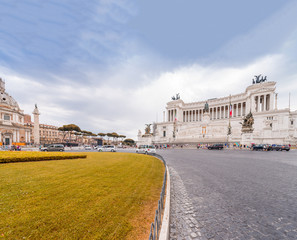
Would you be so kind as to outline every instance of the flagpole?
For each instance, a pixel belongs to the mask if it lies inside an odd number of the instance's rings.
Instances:
[[[289,93],[289,113],[290,111],[290,91]]]
[[[227,134],[227,142],[229,148],[229,137],[231,134],[231,116],[232,110],[231,99],[231,95],[230,93],[229,100],[229,122]]]

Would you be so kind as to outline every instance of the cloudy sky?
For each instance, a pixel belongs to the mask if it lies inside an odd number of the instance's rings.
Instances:
[[[41,122],[58,126],[71,123],[77,124],[83,129],[95,132],[115,132],[135,138],[138,129],[144,129],[144,124],[162,120],[166,104],[177,92],[185,102],[197,101],[244,92],[246,87],[251,84],[253,76],[260,74],[267,75],[268,81],[276,81],[279,95],[279,109],[288,107],[289,92],[291,92],[291,107],[297,110],[297,1],[257,0],[244,1],[232,0],[215,0],[211,1],[193,0],[151,0],[147,1],[113,0],[53,0],[49,1],[37,0],[0,0],[0,77],[6,80],[6,91],[15,98],[26,113],[31,113],[36,102],[41,112]]]

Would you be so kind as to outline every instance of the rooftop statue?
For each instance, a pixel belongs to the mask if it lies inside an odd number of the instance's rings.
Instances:
[[[177,96],[173,96],[172,99],[173,100],[179,100],[180,98],[179,92],[178,94],[175,95]]]
[[[255,75],[254,77],[256,78],[252,79],[252,83],[254,84],[264,82],[268,81],[267,80],[267,76],[264,77],[263,75],[261,78],[261,74],[259,75]]]

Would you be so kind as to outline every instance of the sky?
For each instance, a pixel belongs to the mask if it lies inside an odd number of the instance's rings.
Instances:
[[[179,92],[183,102],[204,101],[210,98],[221,97],[244,92],[247,86],[251,85],[254,75],[263,74],[270,81],[277,81],[278,108],[287,108],[291,92],[291,110],[297,110],[297,0],[263,0],[259,1],[217,0],[208,1],[196,0],[131,1],[127,0],[53,0],[49,1],[37,0],[0,0],[0,77],[6,81],[6,90],[19,104],[25,113],[31,114],[36,103],[41,113],[40,122],[59,126],[72,123],[76,124],[82,129],[98,133],[116,132],[136,140],[138,129],[144,131],[145,124],[163,120],[163,111],[173,95]]]

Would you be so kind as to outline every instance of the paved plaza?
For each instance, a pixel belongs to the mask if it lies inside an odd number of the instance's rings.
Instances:
[[[289,152],[257,152],[241,150],[224,150],[220,151],[198,150],[160,150],[159,152],[166,160],[170,168],[172,189],[171,196],[171,212],[170,239],[225,239],[265,239],[270,240],[297,239],[297,151],[293,150]]]

